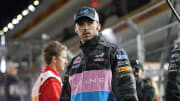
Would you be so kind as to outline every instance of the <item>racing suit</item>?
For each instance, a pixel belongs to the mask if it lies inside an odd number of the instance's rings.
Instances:
[[[133,74],[132,69],[129,63],[128,57],[125,52],[125,51],[120,49],[115,46],[117,45],[113,45],[107,42],[102,35],[103,34],[99,34],[99,35],[90,40],[86,41],[84,44],[80,44],[81,51],[78,55],[73,58],[67,69],[63,83],[62,93],[61,94],[60,101],[116,101],[129,101],[138,101],[136,91],[135,84],[135,80]]]
[[[168,71],[167,82],[165,93],[165,95],[166,101],[180,101],[180,46],[179,46],[172,51],[169,63]]]
[[[32,92],[32,101],[59,101],[59,96],[61,92],[62,83],[61,80],[59,73],[53,68],[49,66],[46,66],[45,68],[36,81],[33,87]]]

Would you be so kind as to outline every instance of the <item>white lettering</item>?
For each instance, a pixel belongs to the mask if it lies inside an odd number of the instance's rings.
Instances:
[[[73,84],[71,80],[71,87],[73,88],[77,88],[78,86],[82,86],[93,85],[100,84],[104,84],[105,80],[105,78],[89,78],[87,79],[83,81],[84,80],[79,80],[77,83],[77,80],[75,84],[75,81]]]

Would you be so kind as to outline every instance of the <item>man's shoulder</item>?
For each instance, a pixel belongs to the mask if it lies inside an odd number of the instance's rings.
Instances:
[[[118,46],[117,44],[108,42],[109,41],[105,41],[105,42],[104,46],[107,47],[112,48],[110,49],[114,51],[117,50],[121,50]]]
[[[127,55],[125,50],[117,45],[118,44],[115,44],[107,42],[107,45],[105,45],[111,49],[111,53],[116,54],[116,53],[119,54],[123,55]]]
[[[103,40],[99,43],[102,45],[106,47],[108,47],[112,49],[110,50],[117,51],[115,50],[120,51],[124,52],[124,49],[119,47],[118,44],[119,43],[114,43],[107,41],[101,34],[101,40]]]
[[[179,46],[175,48],[170,52],[175,53],[180,53],[180,46]]]
[[[174,59],[178,57],[180,57],[180,48],[178,47],[172,50],[170,55],[170,59]]]
[[[59,85],[60,84],[58,80],[56,78],[52,77],[48,79],[44,84],[50,85],[53,84],[58,84]]]

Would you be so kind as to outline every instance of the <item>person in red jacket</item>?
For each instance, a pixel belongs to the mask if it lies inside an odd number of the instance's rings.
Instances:
[[[43,50],[43,55],[46,65],[43,71],[38,78],[33,87],[32,92],[32,101],[59,101],[60,97],[61,90],[62,86],[62,84],[60,76],[58,72],[60,72],[64,70],[65,66],[66,66],[68,61],[67,60],[67,52],[66,54],[67,47],[64,45],[56,41],[51,41],[53,42],[48,43],[46,47]]]

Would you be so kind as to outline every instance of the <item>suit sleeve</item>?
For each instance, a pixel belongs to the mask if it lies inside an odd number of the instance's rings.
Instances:
[[[127,55],[125,51],[121,49],[118,49],[118,48],[114,50],[115,51],[110,54],[112,54],[111,57],[112,57],[111,60],[112,76],[112,88],[113,92],[115,95],[117,101],[138,101],[137,95],[136,91],[135,80],[129,60]]]
[[[62,90],[60,98],[60,101],[70,101],[71,97],[71,90],[69,82],[69,71],[70,65],[69,65],[66,72],[64,77]]]
[[[180,67],[179,69],[180,65],[180,53],[179,46],[177,49],[173,50],[170,57],[168,70],[167,73],[167,83],[165,89],[165,95],[166,101],[180,101]]]

